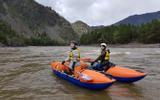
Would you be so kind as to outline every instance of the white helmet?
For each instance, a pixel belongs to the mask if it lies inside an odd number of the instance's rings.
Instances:
[[[107,47],[107,44],[106,43],[102,43],[99,45]]]

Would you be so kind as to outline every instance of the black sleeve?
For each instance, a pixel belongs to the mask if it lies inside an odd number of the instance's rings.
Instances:
[[[101,56],[102,55],[99,55],[94,62],[98,62],[96,61],[100,60]]]
[[[96,61],[103,59],[101,58],[105,57],[105,52],[102,52],[101,55],[100,54],[94,62],[98,62]]]
[[[110,52],[109,48],[107,51],[110,53]]]

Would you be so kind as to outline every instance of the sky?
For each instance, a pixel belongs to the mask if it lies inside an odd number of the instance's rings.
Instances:
[[[129,16],[137,14],[142,14],[152,12],[160,11],[160,0],[34,0],[41,4],[47,6],[51,7],[54,10],[66,19],[72,23],[78,20],[80,20],[92,26],[103,25],[110,25],[115,23]]]

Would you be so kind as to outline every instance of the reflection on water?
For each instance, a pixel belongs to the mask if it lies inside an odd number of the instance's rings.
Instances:
[[[53,75],[49,63],[54,60],[63,60],[67,55],[69,48],[67,47],[21,47],[19,48],[0,48],[0,100],[93,100],[97,99],[102,100],[160,100],[160,74],[159,76],[160,70],[160,48],[134,48],[136,49],[128,48],[111,48],[111,61],[119,65],[124,66],[131,68],[137,69],[149,72],[147,77],[140,81],[133,84],[116,83],[108,89],[101,91],[94,91],[78,87],[72,84]],[[81,47],[82,57],[86,56],[95,58],[98,54],[98,48],[94,47]]]

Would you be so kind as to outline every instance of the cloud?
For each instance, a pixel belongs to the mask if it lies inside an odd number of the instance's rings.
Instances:
[[[131,15],[140,14],[151,12],[160,11],[160,1],[158,0],[35,0],[38,2],[46,6],[49,6],[56,11],[62,16],[71,22],[74,22],[78,20],[81,20],[85,22],[90,25],[109,25],[121,20]]]

